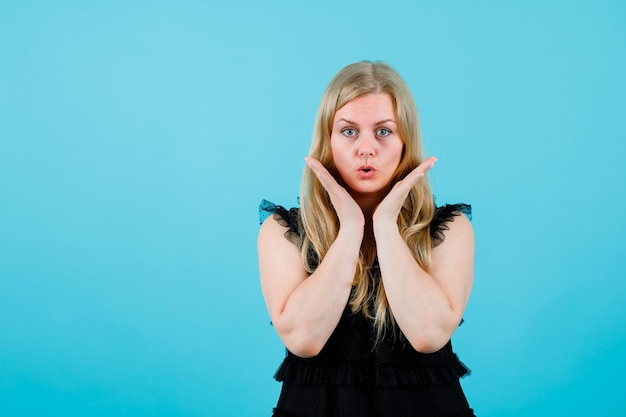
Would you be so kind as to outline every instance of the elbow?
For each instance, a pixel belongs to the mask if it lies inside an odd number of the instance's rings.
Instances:
[[[435,353],[441,349],[448,343],[449,339],[445,340],[442,338],[437,339],[425,337],[417,337],[410,341],[411,346],[418,352],[426,354]]]
[[[304,358],[311,358],[317,356],[321,351],[324,345],[320,343],[316,340],[311,337],[299,337],[295,335],[291,335],[291,337],[287,337],[282,340],[285,346],[291,353],[299,357]]]
[[[302,343],[298,344],[293,344],[293,346],[289,346],[286,344],[287,349],[293,354],[299,357],[304,358],[311,358],[317,356],[320,352],[322,348],[313,343]]]
[[[276,329],[281,340],[287,349],[293,354],[302,358],[311,358],[318,355],[321,351],[325,344],[315,337],[313,332],[306,329],[299,328],[295,329],[290,329],[282,326],[278,326],[274,322],[275,329]]]
[[[442,327],[435,328],[432,328],[428,330],[424,330],[410,338],[407,338],[412,347],[418,352],[428,354],[436,352],[443,348],[450,340],[455,328],[451,327],[446,328]]]

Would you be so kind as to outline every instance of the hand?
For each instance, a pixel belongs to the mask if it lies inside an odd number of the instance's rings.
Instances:
[[[434,165],[437,160],[435,157],[429,157],[424,161],[404,178],[396,183],[388,194],[378,205],[373,215],[373,220],[374,224],[384,222],[388,222],[396,224],[399,213],[410,191],[413,187]]]
[[[360,207],[344,187],[342,187],[321,163],[312,157],[305,157],[306,163],[316,176],[329,195],[332,204],[336,212],[340,222],[340,226],[348,226],[352,225],[359,228],[362,232],[365,222],[363,213]]]

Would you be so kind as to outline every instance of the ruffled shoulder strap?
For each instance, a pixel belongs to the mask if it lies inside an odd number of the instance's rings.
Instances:
[[[274,204],[264,199],[260,202],[259,209],[259,219],[261,224],[268,217],[272,215],[275,220],[282,226],[286,227],[285,237],[291,242],[300,247],[302,243],[300,225],[299,208],[293,208],[287,209],[282,206]]]
[[[435,248],[445,240],[444,231],[450,230],[446,223],[453,220],[453,217],[465,214],[471,221],[471,205],[461,203],[457,204],[448,204],[436,208],[430,227],[431,239]]]

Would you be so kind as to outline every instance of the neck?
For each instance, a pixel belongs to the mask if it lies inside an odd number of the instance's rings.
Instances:
[[[360,207],[366,220],[366,225],[369,221],[371,227],[371,222],[374,212],[378,205],[382,200],[385,197],[386,193],[379,193],[381,194],[369,195],[352,194],[352,196],[357,203]]]
[[[376,208],[382,199],[382,197],[369,195],[367,196],[363,196],[353,195],[353,197],[362,210],[365,220],[363,242],[362,240],[361,251],[367,252],[376,251],[376,247],[373,230],[373,222],[372,220],[374,212]]]

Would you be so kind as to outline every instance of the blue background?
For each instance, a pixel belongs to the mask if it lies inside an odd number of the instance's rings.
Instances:
[[[0,5],[0,416],[232,416],[269,415],[280,389],[272,377],[285,351],[270,325],[259,286],[256,255],[257,207],[262,197],[287,206],[295,205],[317,104],[325,86],[342,66],[362,59],[381,59],[396,67],[410,85],[418,104],[427,152],[440,158],[431,178],[438,202],[472,202],[477,243],[475,286],[464,324],[454,336],[455,349],[474,373],[462,383],[479,416],[625,416],[626,288],[624,269],[626,184],[623,161],[626,150],[626,4],[620,1],[419,2],[407,1],[214,2],[190,1],[4,1]]]

